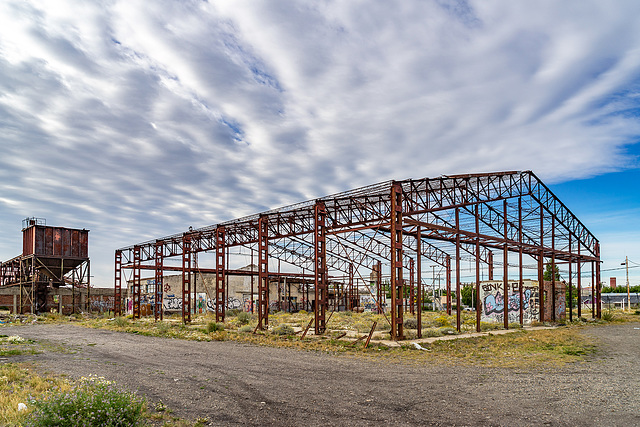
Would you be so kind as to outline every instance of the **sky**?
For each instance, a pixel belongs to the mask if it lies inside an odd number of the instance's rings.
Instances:
[[[625,278],[620,265],[629,256],[631,284],[640,283],[640,126],[640,2],[633,0],[493,1],[414,0],[324,1],[142,1],[3,0],[0,4],[0,260],[21,254],[21,221],[27,217],[45,218],[48,225],[89,229],[92,284],[103,287],[113,286],[113,256],[115,249],[151,239],[386,180],[509,170],[533,170],[602,243],[603,277]]]

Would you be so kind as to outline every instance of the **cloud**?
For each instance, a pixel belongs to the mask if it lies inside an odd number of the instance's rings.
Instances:
[[[637,115],[640,30],[637,26],[638,2],[565,1],[535,3],[488,1],[385,2],[181,1],[46,2],[9,0],[0,5],[0,177],[0,258],[7,259],[19,252],[19,220],[27,216],[47,217],[54,225],[90,228],[95,274],[109,284],[114,248],[186,229],[187,225],[203,226],[275,207],[389,179],[496,170],[532,169],[548,183],[589,176],[638,164],[628,152],[640,132]]]

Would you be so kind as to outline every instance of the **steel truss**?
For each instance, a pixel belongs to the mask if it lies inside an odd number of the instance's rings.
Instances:
[[[480,271],[486,269],[490,280],[498,272],[494,270],[494,255],[502,255],[502,277],[506,293],[511,267],[517,267],[521,293],[523,280],[523,256],[535,262],[541,290],[543,270],[546,264],[569,264],[569,272],[578,271],[578,287],[582,286],[579,276],[590,269],[594,284],[600,284],[600,252],[598,240],[531,170],[494,173],[459,175],[385,182],[253,215],[118,249],[115,262],[116,311],[122,310],[119,300],[123,269],[132,269],[134,281],[134,308],[138,298],[140,268],[156,269],[156,283],[162,284],[162,271],[181,270],[162,262],[168,258],[182,258],[183,288],[183,321],[191,321],[191,255],[203,252],[215,253],[216,294],[216,319],[224,321],[225,277],[235,272],[225,267],[225,251],[233,247],[257,252],[257,270],[246,273],[258,276],[258,328],[267,328],[269,311],[269,282],[278,275],[268,270],[271,259],[283,262],[292,270],[287,275],[313,281],[315,334],[325,332],[330,298],[343,302],[347,309],[354,309],[360,292],[369,292],[380,310],[386,305],[384,286],[389,286],[391,335],[395,340],[404,338],[403,315],[408,303],[408,311],[420,313],[426,272],[434,264],[446,270],[447,310],[451,315],[453,301],[460,308],[462,252],[475,261],[475,286],[479,291]],[[593,293],[599,308],[600,286],[593,285]],[[509,254],[518,254],[518,262],[509,259]],[[457,310],[457,326],[460,330],[460,310]],[[555,276],[551,282],[555,299]],[[505,325],[507,329],[507,304],[505,304]],[[541,320],[544,313],[540,303]],[[477,330],[480,325],[478,310]]]

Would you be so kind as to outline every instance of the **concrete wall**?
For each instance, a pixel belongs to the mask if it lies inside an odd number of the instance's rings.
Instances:
[[[52,311],[70,315],[73,311],[73,297],[71,288],[62,287],[58,288],[48,288],[46,312]],[[114,288],[92,288],[90,291],[90,305],[89,310],[93,312],[102,312],[113,310],[114,294]],[[0,308],[8,310],[13,314],[17,313],[20,303],[20,287],[18,286],[0,288]],[[75,302],[76,312],[83,312],[87,311],[87,306],[86,289],[76,289],[75,296]],[[25,302],[23,313],[31,313],[31,305]]]

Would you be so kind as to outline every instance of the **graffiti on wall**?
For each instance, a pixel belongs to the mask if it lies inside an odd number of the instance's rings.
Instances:
[[[97,311],[102,312],[112,310],[114,309],[114,300],[115,300],[113,296],[106,296],[108,297],[100,296],[90,296],[90,305],[92,311]]]
[[[505,299],[507,304],[508,318],[508,323],[519,323],[520,309],[522,305],[523,313],[523,323],[529,323],[538,319],[539,311],[539,289],[537,283],[528,281],[523,284],[523,297],[520,301],[519,282],[511,282],[507,284],[508,288],[507,298],[504,297],[504,284],[500,281],[481,283],[481,290],[480,295],[482,303],[481,320],[491,322],[504,322],[504,317]]]

